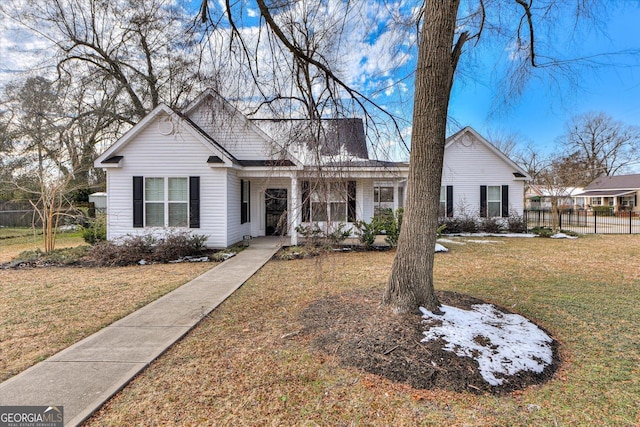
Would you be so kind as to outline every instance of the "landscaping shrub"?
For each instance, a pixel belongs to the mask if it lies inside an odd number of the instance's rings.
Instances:
[[[323,239],[323,232],[316,223],[308,225],[299,224],[296,228],[296,232],[305,239],[305,244],[307,245],[316,246],[320,245]]]
[[[355,222],[354,226],[358,232],[358,236],[359,240],[366,248],[370,248],[375,242],[376,237],[379,232],[379,223],[374,218],[370,223],[360,220]]]
[[[42,266],[51,265],[75,265],[85,256],[89,248],[88,246],[77,246],[75,247],[56,249],[48,253],[45,252],[40,249],[31,250],[22,252],[14,259],[10,263],[11,266],[17,266],[22,264]]]
[[[527,233],[527,225],[523,217],[514,212],[513,211],[507,219],[507,230],[512,233]]]
[[[548,238],[549,238],[554,234],[552,229],[547,227],[536,227],[532,229],[531,228],[530,232],[539,236],[539,237]]]
[[[614,216],[613,209],[612,207],[608,206],[592,206],[592,211],[598,216]]]
[[[305,245],[310,246],[316,246],[337,245],[339,244],[351,236],[351,230],[345,230],[346,224],[340,222],[334,230],[330,231],[324,231],[315,223],[308,225],[301,224],[296,227],[296,231],[305,239]]]
[[[475,217],[469,215],[460,216],[447,218],[441,218],[439,223],[439,227],[444,226],[446,230],[447,234],[470,233],[474,233],[478,231],[478,225]]]
[[[479,223],[479,230],[488,233],[496,234],[504,231],[505,227],[501,218],[491,217],[484,218],[480,218]]]
[[[154,248],[154,261],[166,262],[189,256],[193,256],[200,255],[204,250],[207,236],[201,235],[195,235],[188,232],[179,232],[166,235],[164,238],[158,240]]]
[[[93,219],[88,227],[83,227],[82,232],[82,236],[85,242],[91,245],[93,245],[101,241],[106,241],[107,237],[106,218],[103,214]]]
[[[403,216],[404,211],[403,208],[398,208],[395,213],[388,221],[385,228],[386,232],[385,241],[388,244],[392,247],[396,247],[397,246],[401,228],[402,224]]]
[[[351,230],[345,230],[346,224],[341,222],[337,226],[333,231],[325,233],[325,238],[333,245],[338,245],[351,236]]]
[[[204,243],[208,237],[201,235],[193,235],[188,232],[166,234],[165,238],[159,239],[151,235],[129,236],[117,243],[105,241],[99,242],[94,245],[89,255],[92,260],[99,265],[106,266],[123,266],[136,264],[143,260],[147,262],[167,262],[188,256],[200,256],[205,249]]]

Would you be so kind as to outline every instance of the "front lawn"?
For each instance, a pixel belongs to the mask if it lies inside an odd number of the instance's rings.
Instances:
[[[0,239],[0,264],[10,261],[24,251],[39,249],[44,249],[41,231],[38,229],[34,230],[29,228],[0,228],[0,236],[4,237]],[[80,231],[74,232],[58,232],[56,242],[56,248],[71,247],[86,244],[83,239]]]
[[[108,325],[196,277],[212,267],[212,263],[190,263],[186,264],[163,264],[110,268],[88,268],[66,267],[11,269],[0,269],[0,382]],[[23,237],[1,240],[0,263],[7,262],[24,250],[31,250],[38,247],[39,241]],[[59,236],[59,246],[75,246],[84,243],[78,233],[64,233]]]
[[[89,421],[89,425],[379,425],[635,425],[640,423],[640,327],[640,277],[638,266],[640,239],[636,236],[591,236],[575,240],[485,238],[481,239],[455,238],[456,243],[447,243],[450,253],[436,255],[436,288],[465,293],[522,314],[548,330],[559,340],[562,365],[549,382],[508,394],[498,395],[470,391],[420,390],[341,364],[339,346],[334,353],[322,352],[313,348],[301,314],[312,304],[327,298],[340,298],[358,291],[373,303],[381,298],[394,252],[333,254],[311,259],[271,262],[197,327],[131,383]]]

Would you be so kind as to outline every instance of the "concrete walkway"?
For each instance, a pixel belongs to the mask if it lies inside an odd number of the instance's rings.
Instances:
[[[234,292],[271,258],[279,248],[282,240],[275,238],[259,238],[252,241],[248,248],[195,279],[124,318],[0,384],[0,405],[64,406],[64,425],[76,426],[85,420],[140,372],[197,324],[203,318]]]

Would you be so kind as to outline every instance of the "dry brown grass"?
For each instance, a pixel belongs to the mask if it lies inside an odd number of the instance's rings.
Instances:
[[[44,268],[9,270],[0,270],[0,381],[17,373],[152,301],[201,274],[212,267],[211,263],[177,264],[153,265],[113,268]],[[15,246],[5,245],[3,255],[16,254],[31,247],[24,248],[25,243],[19,242]],[[72,245],[74,241],[65,241],[61,245]]]
[[[16,237],[4,239],[0,239],[0,263],[4,263],[10,261],[23,251],[39,249],[44,249],[44,244],[41,235],[34,235],[32,231],[22,229],[15,234],[21,237]],[[56,248],[74,247],[85,243],[80,234],[76,233],[59,233],[57,237]]]
[[[373,299],[381,296],[393,257],[393,252],[336,254],[310,260],[272,261],[186,337],[155,362],[92,418],[88,425],[398,425],[637,425],[640,391],[640,309],[639,238],[635,236],[592,236],[575,241],[540,239],[487,239],[498,243],[450,245],[451,253],[437,255],[435,273],[437,288],[467,293],[522,313],[551,331],[562,344],[563,365],[551,382],[504,396],[419,390],[340,365],[336,356],[313,352],[303,334],[291,336],[302,329],[299,313],[314,300],[354,289],[365,289]]]

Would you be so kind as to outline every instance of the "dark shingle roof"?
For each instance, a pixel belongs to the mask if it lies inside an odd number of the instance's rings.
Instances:
[[[338,119],[322,119],[320,128],[314,125],[318,123],[304,119],[250,119],[276,141],[283,143],[286,147],[290,143],[305,144],[308,149],[315,151],[324,156],[336,156],[344,152],[351,156],[363,159],[369,159],[363,120],[358,118],[342,118]]]
[[[630,175],[610,176],[602,176],[596,179],[585,188],[584,191],[597,190],[624,189],[640,189],[640,174],[634,174]]]

